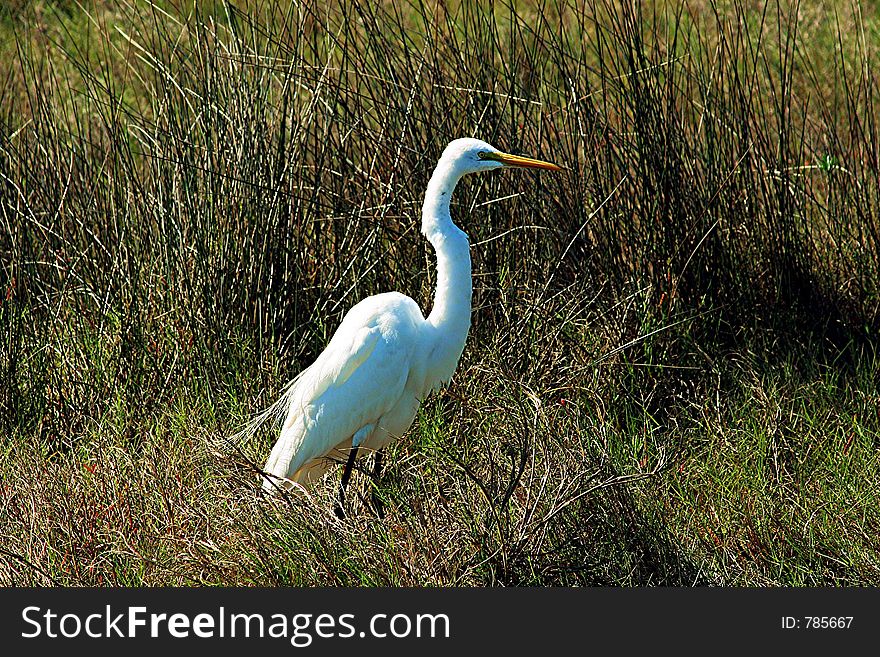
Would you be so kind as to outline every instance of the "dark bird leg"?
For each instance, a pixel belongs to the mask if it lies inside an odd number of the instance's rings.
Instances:
[[[339,492],[339,498],[336,506],[334,510],[337,517],[343,520],[346,516],[345,509],[345,490],[348,484],[352,472],[359,448],[358,446],[353,446],[343,472]]]
[[[372,486],[371,501],[378,518],[384,518],[384,506],[378,494],[377,489],[378,481],[381,474],[384,449],[379,449],[376,453],[374,459],[374,464],[372,476]]]

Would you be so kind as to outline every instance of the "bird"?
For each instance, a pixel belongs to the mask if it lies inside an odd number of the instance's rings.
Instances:
[[[503,152],[482,140],[462,137],[448,143],[429,179],[422,208],[421,232],[434,248],[437,262],[436,288],[430,313],[426,317],[415,300],[399,292],[387,292],[365,298],[349,310],[322,353],[287,385],[277,402],[250,425],[250,431],[271,415],[284,419],[281,430],[263,470],[262,489],[269,491],[299,486],[306,490],[338,463],[345,462],[336,513],[343,518],[344,493],[359,450],[377,452],[375,466],[378,474],[382,448],[408,431],[426,397],[449,382],[457,368],[471,326],[472,274],[469,239],[452,220],[449,202],[458,183],[465,175],[504,168],[562,169],[557,164]]]

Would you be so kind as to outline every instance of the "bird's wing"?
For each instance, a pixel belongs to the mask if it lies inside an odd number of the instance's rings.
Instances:
[[[376,325],[369,325],[361,328],[353,335],[350,342],[334,339],[315,364],[319,366],[320,372],[316,372],[314,376],[315,389],[311,393],[310,398],[316,399],[325,393],[330,386],[339,387],[346,383],[359,367],[368,359],[375,349],[381,337],[381,330]]]
[[[404,390],[419,339],[419,321],[424,321],[415,303],[405,297],[407,304],[388,294],[366,300],[351,310],[325,350],[311,366],[301,374],[286,394],[286,417],[281,434],[267,463],[267,471],[281,477],[289,477],[311,460],[325,456],[363,427],[375,423],[398,402]]]

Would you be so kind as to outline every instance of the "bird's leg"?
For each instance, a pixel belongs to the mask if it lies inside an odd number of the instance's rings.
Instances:
[[[337,504],[335,511],[336,516],[341,519],[345,519],[345,490],[348,484],[358,452],[359,446],[353,446],[343,472],[339,491],[339,495]]]
[[[375,453],[374,460],[374,464],[372,476],[372,481],[373,487],[371,497],[372,504],[377,515],[380,519],[384,518],[384,506],[378,494],[377,489],[378,482],[381,472],[384,449],[380,449]]]
[[[340,487],[338,504],[335,509],[336,516],[341,519],[345,519],[345,510],[344,505],[345,491],[352,473],[360,445],[370,436],[376,425],[366,425],[356,432],[352,439],[352,448],[347,462],[344,469]]]

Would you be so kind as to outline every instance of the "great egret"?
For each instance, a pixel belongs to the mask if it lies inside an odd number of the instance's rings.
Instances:
[[[395,291],[368,297],[349,310],[329,343],[313,364],[299,374],[288,386],[282,396],[258,421],[273,413],[287,418],[265,466],[263,488],[308,486],[348,453],[340,494],[340,503],[359,448],[378,450],[410,428],[422,400],[452,378],[464,348],[471,321],[472,278],[468,237],[450,219],[450,198],[459,180],[467,174],[506,167],[524,167],[559,170],[556,164],[504,153],[481,140],[465,138],[452,141],[445,149],[428,183],[422,210],[422,232],[434,247],[437,259],[437,284],[432,312],[425,318],[415,300]]]

